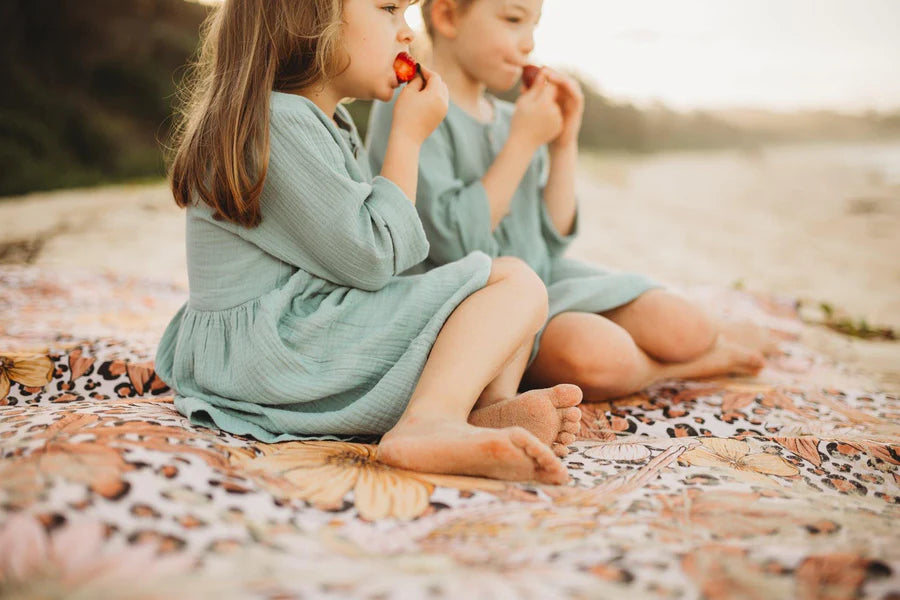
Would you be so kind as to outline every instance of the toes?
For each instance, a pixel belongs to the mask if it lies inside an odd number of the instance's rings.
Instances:
[[[576,422],[570,421],[563,421],[560,427],[560,431],[578,435],[581,425],[580,421]]]
[[[539,482],[548,484],[559,485],[567,483],[569,479],[568,473],[564,465],[559,460],[554,457],[555,463],[551,468],[539,469],[536,474],[536,478]]]
[[[509,436],[510,441],[527,455],[532,458],[536,458],[544,447],[543,443],[531,433],[524,428],[515,426],[517,427],[509,427],[505,429]]]
[[[765,360],[760,353],[752,352],[754,353],[749,353],[743,356],[741,362],[745,370],[750,373],[756,373],[765,366]]]
[[[551,390],[551,397],[553,404],[556,408],[574,407],[581,402],[583,395],[582,391],[577,385],[571,384],[560,384],[555,386]]]
[[[535,478],[542,483],[562,484],[568,481],[568,475],[565,467],[550,448],[542,443],[528,431],[520,427],[508,428],[510,441],[528,455],[535,462]]]
[[[560,413],[561,417],[564,422],[568,421],[569,422],[580,423],[582,417],[582,413],[580,409],[576,407],[568,407],[570,408],[560,409]]]
[[[560,457],[560,458],[568,456],[569,452],[568,447],[564,444],[555,442],[550,446],[556,456]]]
[[[575,441],[575,435],[571,433],[565,432],[560,432],[557,437],[557,442],[565,444],[569,444]]]

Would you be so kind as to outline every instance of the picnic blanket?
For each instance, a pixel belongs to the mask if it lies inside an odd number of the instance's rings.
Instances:
[[[580,437],[564,460],[573,478],[568,486],[557,487],[403,471],[374,462],[374,445],[354,442],[295,442],[271,444],[194,426],[174,410],[170,389],[154,374],[152,358],[162,328],[187,295],[183,287],[134,276],[4,265],[0,273],[0,590],[2,598],[467,598],[897,598],[900,593],[900,399],[789,338],[780,343],[782,352],[757,378],[666,381],[611,404],[584,404]],[[791,301],[727,289],[697,288],[688,293],[721,318],[750,319],[790,336],[802,328]]]

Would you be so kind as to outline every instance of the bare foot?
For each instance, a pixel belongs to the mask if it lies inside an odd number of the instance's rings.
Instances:
[[[760,352],[751,350],[727,340],[724,336],[720,336],[712,350],[692,361],[685,363],[677,363],[666,365],[664,377],[689,378],[708,377],[731,374],[740,375],[756,375],[765,365],[765,360]]]
[[[568,475],[565,467],[549,448],[524,428],[512,427],[501,429],[482,428],[464,423],[449,422],[438,418],[426,420],[408,417],[383,436],[376,453],[378,461],[395,467],[424,472],[476,476],[515,481],[537,481],[550,484],[562,484],[568,482]]]
[[[473,411],[469,414],[468,423],[479,427],[498,428],[521,426],[552,448],[556,455],[562,457],[568,454],[567,445],[573,442],[580,426],[581,412],[576,405],[582,401],[582,391],[578,386],[570,384],[560,384],[551,388],[532,390]]]
[[[721,335],[729,341],[752,351],[761,353],[765,356],[772,356],[779,353],[778,342],[768,329],[748,321],[719,321],[718,326]]]

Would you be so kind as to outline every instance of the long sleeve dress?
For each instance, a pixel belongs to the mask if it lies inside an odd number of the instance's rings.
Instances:
[[[339,105],[333,121],[305,97],[277,92],[271,93],[270,160],[261,200],[262,224],[251,229],[214,219],[212,209],[200,202],[186,210],[186,237],[190,296],[165,330],[156,355],[156,371],[176,392],[175,407],[195,424],[252,436],[263,442],[385,433],[397,422],[408,402],[439,331],[457,305],[488,282],[492,259],[480,252],[424,274],[398,276],[427,257],[428,243],[412,201],[389,179],[372,177],[367,157],[347,111]]]
[[[578,232],[578,214],[571,234],[563,235],[555,228],[542,197],[549,171],[547,147],[542,147],[534,156],[512,199],[508,212],[492,232],[489,201],[481,179],[493,163],[509,136],[514,105],[488,96],[494,108],[494,119],[488,123],[480,122],[451,101],[446,118],[425,142],[420,153],[416,208],[421,218],[430,246],[428,258],[410,272],[429,271],[480,250],[490,256],[516,256],[526,261],[547,285],[550,307],[548,320],[565,311],[600,313],[626,304],[659,284],[642,275],[608,270],[562,256]],[[397,94],[389,103],[375,102],[370,116],[367,144],[373,169],[379,169],[383,161]],[[543,327],[533,345],[529,365],[537,354]]]

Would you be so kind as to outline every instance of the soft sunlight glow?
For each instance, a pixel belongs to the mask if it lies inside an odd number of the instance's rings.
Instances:
[[[573,70],[595,84],[600,91],[615,98],[645,105],[659,101],[675,109],[753,107],[786,110],[796,109],[885,110],[900,108],[900,0],[627,0],[544,0],[541,23],[536,32],[535,62]],[[419,7],[413,5],[405,15],[416,31],[423,31]]]
[[[627,2],[603,0],[545,0],[542,21],[536,36],[535,56],[548,64],[566,66],[589,77],[605,94],[646,104],[656,100],[676,108],[753,106],[778,109],[833,108],[848,110],[897,108],[900,104],[900,2],[887,0],[631,0]]]

